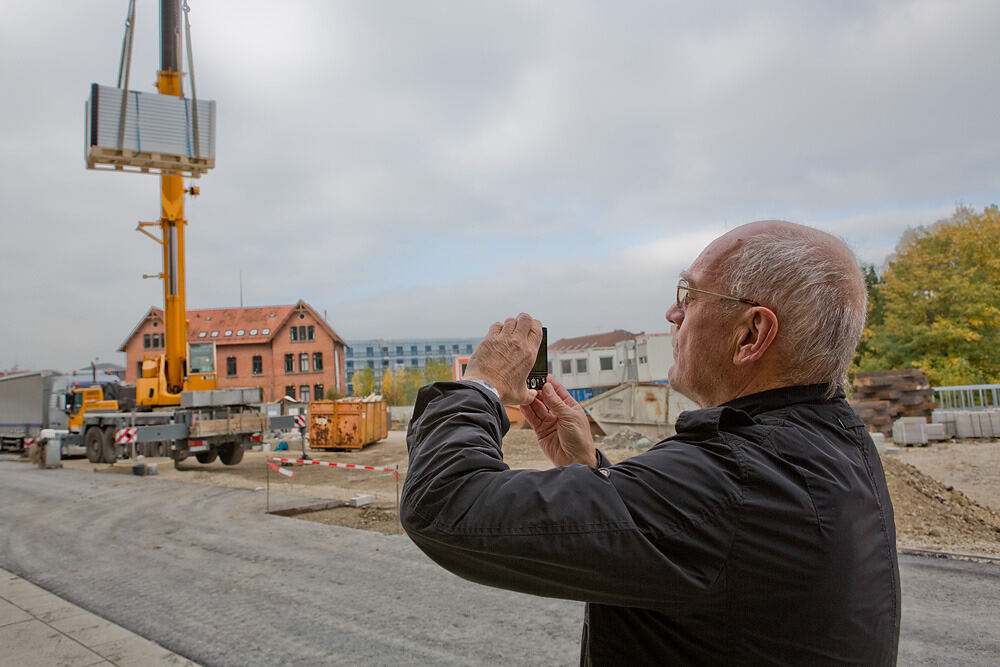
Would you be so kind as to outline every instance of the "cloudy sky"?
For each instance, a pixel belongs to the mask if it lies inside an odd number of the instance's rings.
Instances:
[[[311,303],[344,338],[480,336],[494,320],[525,310],[548,324],[550,340],[614,329],[660,332],[678,273],[710,239],[735,225],[775,216],[820,227],[845,239],[863,261],[882,265],[905,229],[949,216],[959,202],[979,209],[1000,199],[1000,45],[1000,3],[990,0],[901,0],[822,2],[564,2],[190,1],[197,95],[217,101],[217,168],[198,181],[202,196],[187,202],[188,308],[236,306],[247,305]],[[161,282],[141,277],[161,270],[158,247],[134,227],[159,217],[158,177],[86,171],[83,156],[84,104],[91,82],[116,85],[127,0],[83,2],[5,3],[0,8],[0,289],[0,367],[73,369],[92,360],[123,361],[115,350],[148,308],[162,302]],[[138,0],[131,88],[151,92],[159,64],[157,2]]]

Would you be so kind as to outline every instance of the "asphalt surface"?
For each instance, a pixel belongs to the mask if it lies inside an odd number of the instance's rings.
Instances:
[[[264,493],[120,475],[67,470],[40,470],[23,463],[0,461],[0,567],[184,657],[204,665],[343,664],[509,664],[542,665],[577,664],[583,604],[527,596],[472,584],[446,573],[423,556],[405,536],[390,536],[265,514]],[[995,665],[1000,651],[1000,565],[902,556],[903,626],[899,665]],[[281,504],[272,487],[272,505]]]

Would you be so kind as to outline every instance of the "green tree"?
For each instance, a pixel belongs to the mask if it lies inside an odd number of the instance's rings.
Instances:
[[[454,380],[454,373],[452,367],[444,356],[437,359],[427,359],[424,375],[425,384],[429,384],[433,382]]]
[[[865,280],[867,295],[867,313],[865,325],[854,359],[851,370],[851,375],[858,370],[863,360],[867,359],[871,353],[871,346],[870,342],[874,336],[876,331],[884,325],[884,298],[880,287],[884,282],[878,274],[874,265],[864,264],[860,266]]]
[[[366,366],[364,369],[355,371],[352,375],[352,395],[363,397],[373,393],[375,389],[375,378],[373,369]]]
[[[871,317],[870,335],[863,339],[857,366],[859,370],[867,370],[915,367],[921,369],[934,385],[1000,383],[1000,212],[995,204],[978,213],[960,206],[951,218],[906,232],[875,290],[882,310],[881,317]]]

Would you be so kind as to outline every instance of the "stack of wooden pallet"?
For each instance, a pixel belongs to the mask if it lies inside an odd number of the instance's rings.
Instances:
[[[915,417],[928,416],[936,406],[934,392],[926,377],[921,371],[914,369],[856,373],[853,383],[854,392],[850,403],[866,425],[869,431],[882,433],[891,437],[893,421],[900,417]]]

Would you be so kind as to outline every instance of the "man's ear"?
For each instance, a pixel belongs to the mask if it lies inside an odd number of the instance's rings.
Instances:
[[[733,360],[734,364],[741,365],[760,360],[764,354],[771,346],[778,332],[778,321],[774,312],[763,306],[755,306],[748,310],[738,327],[738,338]]]

